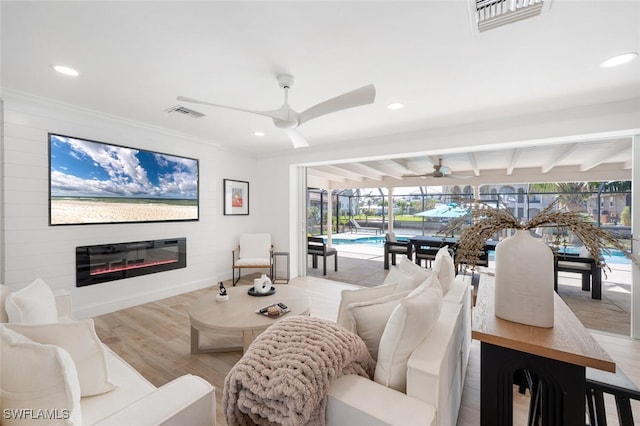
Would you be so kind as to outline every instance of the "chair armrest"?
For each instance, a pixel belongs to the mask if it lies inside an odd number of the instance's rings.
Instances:
[[[70,293],[66,290],[62,289],[55,289],[51,292],[53,292],[55,300],[58,318],[59,319],[64,319],[69,320],[73,318],[72,313],[72,304],[71,297]]]
[[[184,375],[170,382],[119,411],[100,421],[96,425],[105,426],[112,425],[117,426],[127,424],[148,424],[172,426],[193,425],[216,425],[216,411],[215,388],[199,377],[191,375]]]
[[[365,425],[369,426],[396,425],[415,425],[426,426],[435,425],[435,408],[431,405],[373,381],[357,375],[345,375],[334,381],[329,390],[326,412],[326,425]]]

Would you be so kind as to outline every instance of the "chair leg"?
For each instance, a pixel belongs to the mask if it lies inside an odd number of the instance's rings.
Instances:
[[[607,426],[605,407],[603,393],[601,390],[593,390],[594,399],[595,403],[596,419],[598,426]]]
[[[616,403],[619,421],[621,426],[633,426],[634,424],[632,411],[629,398],[615,396]]]
[[[337,273],[338,269],[338,256],[336,253],[334,256],[334,269]]]
[[[588,413],[589,421],[589,426],[596,426],[598,425],[595,411],[594,402],[595,396],[594,398],[593,390],[589,388],[587,388],[586,393],[586,401]]]
[[[327,257],[325,256],[323,256],[323,275],[326,275],[327,274],[326,269]]]
[[[235,274],[235,269],[233,269],[233,286],[235,287],[239,280],[240,280],[241,276],[241,269],[238,268],[238,276],[236,279]]]
[[[582,290],[585,291],[590,291],[591,287],[591,276],[590,272],[580,274],[582,275]]]
[[[592,295],[592,299],[601,300],[602,296],[602,289],[601,272],[601,268],[594,268],[594,270],[592,273],[592,290],[591,288]]]

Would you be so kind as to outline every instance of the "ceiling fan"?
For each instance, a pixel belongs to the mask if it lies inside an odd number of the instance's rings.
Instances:
[[[327,100],[311,107],[300,113],[293,110],[288,103],[288,90],[293,86],[295,79],[291,74],[279,74],[277,78],[278,84],[284,91],[284,104],[276,110],[262,111],[257,111],[227,106],[181,96],[176,97],[180,101],[229,109],[271,117],[275,126],[283,130],[290,138],[295,148],[308,147],[308,143],[304,137],[297,129],[302,124],[317,117],[346,109],[373,103],[375,99],[376,92],[374,84],[370,84]]]
[[[442,164],[442,158],[438,158],[438,164],[433,164],[434,171],[430,173],[422,174],[414,174],[402,175],[402,177],[420,177],[424,178],[428,177],[441,178],[443,177],[460,178],[464,179],[472,177],[468,175],[460,175],[449,173],[450,169],[449,167]]]

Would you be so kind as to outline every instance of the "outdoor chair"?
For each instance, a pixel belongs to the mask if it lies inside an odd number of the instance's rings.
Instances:
[[[602,297],[602,288],[601,267],[599,267],[595,259],[593,259],[585,248],[583,247],[578,255],[566,253],[559,253],[554,257],[555,261],[554,274],[554,288],[557,293],[558,287],[558,271],[576,273],[582,274],[582,291],[591,291],[591,295],[592,299],[600,300]]]
[[[387,233],[385,237],[384,254],[384,269],[389,269],[389,257],[391,257],[392,265],[396,265],[396,254],[406,255],[409,260],[412,260],[413,245],[408,241],[398,241],[395,233],[392,231]]]
[[[425,244],[421,243],[415,243],[415,263],[421,266],[424,259],[426,268],[431,268],[431,263],[435,258],[437,253],[440,248],[439,246],[429,245],[430,243]]]
[[[590,368],[586,368],[586,394],[588,413],[590,425],[607,425],[607,419],[605,408],[604,395],[607,394],[614,397],[617,411],[619,424],[622,426],[633,426],[635,424],[631,404],[631,400],[640,401],[640,389],[633,381],[629,379],[618,366],[615,373],[608,372]]]
[[[323,257],[323,275],[327,275],[326,267],[327,261],[327,257],[334,256],[334,267],[335,271],[338,271],[338,259],[337,250],[332,247],[327,247],[327,245],[322,237],[308,237],[308,255],[312,255],[312,268],[317,269],[318,257]]]
[[[373,232],[377,235],[379,234],[377,233],[382,233],[382,230],[376,227],[364,227],[359,224],[355,219],[350,219],[351,226],[352,225],[355,229],[356,235],[358,231],[369,232]]]
[[[241,234],[239,238],[239,244],[237,248],[232,251],[233,286],[236,285],[240,278],[242,269],[268,269],[270,278],[273,279],[273,247],[270,234],[264,233],[259,234]],[[238,275],[236,279],[235,272],[238,269]]]

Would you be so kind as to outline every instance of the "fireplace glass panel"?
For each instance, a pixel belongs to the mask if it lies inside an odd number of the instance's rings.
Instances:
[[[186,267],[186,238],[132,242],[76,247],[76,286],[81,287],[110,281]]]

